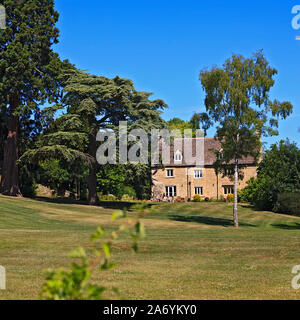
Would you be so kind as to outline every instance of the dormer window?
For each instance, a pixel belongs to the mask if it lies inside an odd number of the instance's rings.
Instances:
[[[182,153],[179,151],[177,151],[174,156],[174,161],[177,162],[182,162]]]
[[[223,150],[224,149],[220,149],[217,154],[217,158],[220,162],[221,161],[224,159]]]

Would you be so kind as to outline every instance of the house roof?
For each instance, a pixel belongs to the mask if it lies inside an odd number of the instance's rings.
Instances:
[[[199,156],[201,159],[201,165],[208,166],[212,166],[216,160],[216,156],[214,150],[221,151],[221,145],[219,141],[214,138],[206,138],[186,138],[174,139],[174,145],[170,145],[170,156],[169,161],[164,161],[164,166],[181,167],[194,166],[199,165]],[[255,163],[253,156],[247,156],[239,160],[240,165],[254,165]],[[167,152],[168,146],[164,141],[160,141],[159,147],[160,153]],[[174,161],[174,155],[179,151],[182,155],[182,161]],[[198,163],[196,160],[196,154],[197,155]]]

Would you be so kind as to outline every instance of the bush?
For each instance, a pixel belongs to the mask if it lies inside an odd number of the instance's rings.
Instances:
[[[33,198],[37,196],[37,186],[35,182],[34,176],[32,174],[33,168],[29,168],[26,166],[21,166],[19,172],[19,184],[22,195],[25,197]]]
[[[193,201],[196,202],[201,202],[201,195],[197,194],[195,196],[194,194]]]
[[[100,200],[105,201],[116,201],[117,199],[117,197],[111,194],[107,195],[103,195]]]
[[[137,198],[135,189],[133,187],[129,186],[125,186],[123,189],[124,194],[123,192],[122,199],[125,196],[129,198],[130,198],[130,200],[136,199]]]
[[[248,203],[254,204],[256,196],[258,184],[257,179],[253,178],[251,178],[247,183],[247,187],[246,187],[243,189],[238,191],[238,200],[239,202]]]
[[[277,212],[282,211],[295,211],[294,204],[291,203],[292,209],[287,203],[289,198],[294,203],[294,198],[295,196],[286,194],[295,194],[299,193],[300,187],[300,150],[295,143],[292,143],[288,141],[281,141],[277,144],[271,146],[270,149],[265,152],[263,159],[259,165],[257,179],[252,179],[242,193],[241,201],[249,202],[259,209],[264,210]],[[281,199],[279,202],[279,195]]]
[[[278,206],[277,211],[288,214],[297,215],[295,216],[300,216],[300,193],[284,193],[279,195],[278,196]]]
[[[234,202],[234,195],[230,193],[229,195],[228,193],[227,200],[226,201],[231,203]]]
[[[240,202],[249,203],[253,205],[258,209],[263,210],[267,210],[276,211],[275,209],[277,201],[277,193],[274,192],[272,184],[272,180],[268,177],[267,177],[261,175],[257,178],[251,178],[247,183],[247,187],[239,192]]]
[[[238,203],[245,202],[241,200],[243,197],[243,190],[238,190],[237,199],[238,197]]]
[[[21,188],[22,195],[25,197],[33,198],[37,196],[37,185],[35,184],[31,184],[33,185],[25,185],[24,187],[24,184]]]
[[[121,201],[128,201],[133,200],[133,198],[127,194],[124,194],[121,199]]]
[[[89,190],[85,189],[81,191],[80,196],[80,200],[85,201],[89,200],[88,199],[88,191]]]

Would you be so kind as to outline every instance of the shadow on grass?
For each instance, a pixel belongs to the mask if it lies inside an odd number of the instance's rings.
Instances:
[[[35,197],[34,200],[47,203],[58,204],[73,205],[73,204],[77,205],[81,205],[88,206],[88,202],[87,201],[77,200],[70,198],[55,198],[39,197]],[[124,209],[129,210],[133,205],[140,203],[138,202],[115,201],[99,201],[96,206],[101,207],[107,209],[123,210]],[[149,203],[149,207],[153,206]]]
[[[241,204],[239,205],[243,208],[249,209],[253,211],[260,212],[264,212],[267,210],[263,210],[255,207],[255,206],[248,204]]]
[[[190,222],[214,226],[232,227],[233,225],[233,221],[229,219],[218,218],[202,216],[190,216],[176,215],[175,215],[168,217],[172,220],[183,222]],[[240,222],[239,225],[242,226],[253,227],[257,227],[254,225]]]
[[[84,205],[88,205],[88,203],[87,201],[77,200],[70,198],[57,198],[39,197],[35,197],[32,199],[38,201],[43,202],[57,204],[71,204]]]
[[[300,223],[296,223],[293,225],[277,224],[271,224],[271,226],[278,229],[291,230],[300,230]]]

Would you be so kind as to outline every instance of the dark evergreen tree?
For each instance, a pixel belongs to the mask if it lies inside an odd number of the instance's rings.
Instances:
[[[64,67],[68,67],[68,62],[62,63],[57,54],[52,51],[52,45],[57,43],[59,32],[55,25],[59,16],[54,9],[54,0],[1,0],[0,4],[5,7],[7,18],[7,28],[0,31],[0,105],[5,124],[0,129],[7,135],[3,145],[3,156],[2,175],[0,191],[4,194],[14,196],[20,195],[18,165],[20,139],[26,130],[33,127],[31,123],[39,120],[40,106],[47,100],[51,103],[58,97],[60,84],[57,80],[57,76]],[[38,128],[35,122],[34,128]]]
[[[117,131],[120,121],[128,121],[129,130],[132,128],[142,128],[148,132],[155,128],[161,128],[164,122],[160,117],[161,111],[167,105],[161,100],[150,100],[151,93],[136,91],[131,80],[116,77],[112,80],[102,76],[94,76],[78,70],[74,69],[62,74],[61,78],[64,84],[63,91],[63,97],[61,101],[62,107],[66,108],[68,114],[62,115],[62,125],[55,132],[43,135],[42,142],[37,149],[28,151],[23,157],[22,161],[32,161],[32,159],[43,159],[43,157],[50,157],[62,159],[66,161],[84,161],[89,163],[88,189],[89,191],[89,203],[92,205],[96,203],[98,199],[97,194],[97,172],[99,165],[96,160],[96,152],[99,145],[96,140],[97,133],[101,129],[109,128]]]

